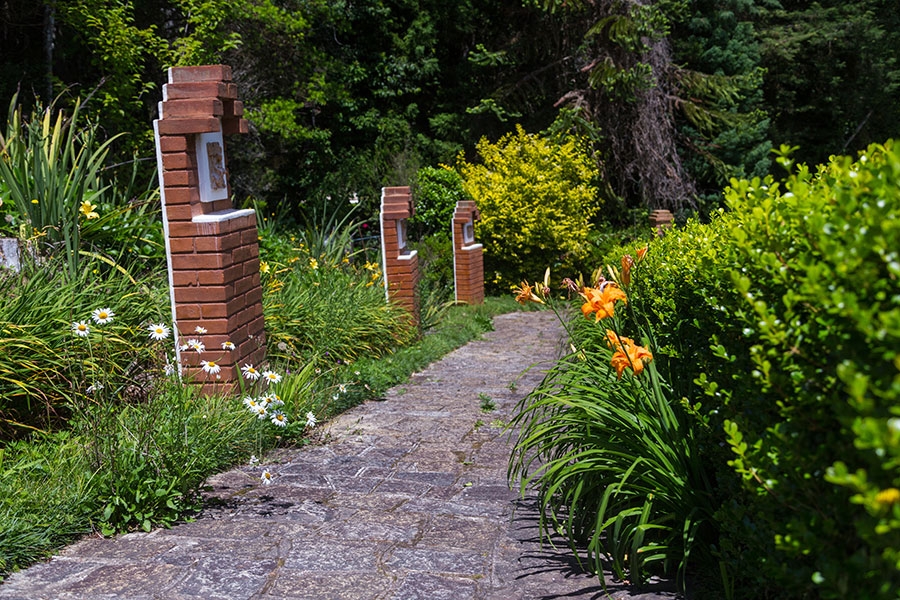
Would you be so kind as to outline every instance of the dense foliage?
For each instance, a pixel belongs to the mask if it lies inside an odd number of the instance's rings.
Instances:
[[[494,145],[484,138],[477,147],[481,163],[461,163],[459,167],[465,191],[474,199],[481,213],[481,220],[476,222],[476,238],[485,244],[485,279],[487,284],[506,289],[547,265],[575,270],[588,255],[588,242],[592,218],[599,208],[593,183],[594,173],[576,138],[559,144],[550,139],[528,134],[519,127],[515,133],[504,136]]]
[[[788,180],[733,180],[726,194],[729,209],[707,225],[693,223],[653,241],[633,285],[634,309],[647,316],[655,334],[654,362],[668,374],[675,398],[686,397],[705,461],[716,484],[717,560],[739,597],[748,589],[746,597],[839,598],[855,592],[869,598],[894,598],[898,584],[897,530],[900,507],[896,397],[900,390],[897,267],[900,155],[893,143],[871,147],[856,160],[842,156],[813,171],[782,154],[778,161],[793,170]]]
[[[297,211],[357,193],[367,210],[374,211],[379,186],[408,184],[419,167],[450,161],[459,150],[470,151],[480,137],[496,139],[519,122],[530,132],[550,126],[562,108],[574,108],[582,117],[582,131],[596,136],[595,162],[611,189],[631,205],[692,206],[711,211],[721,202],[715,192],[732,176],[763,176],[769,166],[767,148],[785,143],[800,146],[799,158],[814,163],[898,133],[898,17],[889,0],[807,2],[674,0],[635,2],[487,1],[367,0],[363,2],[275,0],[240,2],[177,0],[105,2],[98,0],[6,1],[0,14],[0,99],[9,98],[17,88],[49,103],[58,93],[91,98],[84,104],[110,134],[130,132],[112,146],[115,154],[129,158],[133,148],[150,157],[150,128],[167,66],[219,62],[232,65],[253,127],[250,136],[230,151],[232,179],[240,203],[251,198]]]

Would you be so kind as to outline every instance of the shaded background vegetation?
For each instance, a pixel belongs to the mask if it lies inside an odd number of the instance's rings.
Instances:
[[[119,159],[152,157],[151,126],[167,66],[222,62],[232,65],[252,125],[251,134],[232,147],[230,163],[238,203],[256,200],[289,216],[355,194],[373,212],[381,185],[408,183],[419,168],[452,161],[459,151],[471,152],[482,135],[494,140],[521,123],[530,133],[553,126],[588,136],[605,185],[598,192],[622,208],[643,206],[709,210],[721,205],[720,189],[730,176],[764,175],[770,167],[768,150],[783,143],[800,146],[796,158],[809,163],[823,162],[831,154],[851,152],[896,134],[900,125],[900,18],[891,0],[800,2],[765,0],[564,1],[560,0],[438,2],[434,0],[256,0],[238,3],[192,0],[3,0],[0,4],[0,99],[6,101],[20,88],[20,100],[48,103],[60,93],[67,103],[86,96],[85,108],[109,134],[130,132],[115,144]],[[626,219],[621,211],[606,211],[598,219]],[[152,161],[147,161],[146,177],[153,177]]]

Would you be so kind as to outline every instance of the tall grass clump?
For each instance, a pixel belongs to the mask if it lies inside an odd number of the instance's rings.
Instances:
[[[99,254],[112,256],[106,260],[125,261],[136,258],[162,260],[164,256],[161,222],[154,211],[158,208],[158,189],[151,180],[146,188],[138,185],[139,173],[137,158],[130,163],[130,173],[120,178],[119,165],[109,166],[106,162],[110,147],[118,136],[103,140],[97,123],[84,122],[80,102],[76,102],[71,114],[66,114],[52,104],[44,109],[38,108],[26,117],[15,95],[10,102],[5,131],[0,131],[0,211],[3,215],[0,230],[20,239],[23,245],[39,256],[58,255],[63,257],[69,275],[74,278],[84,257]]]
[[[408,315],[402,308],[386,303],[380,264],[366,260],[364,251],[353,251],[353,234],[359,224],[348,218],[333,218],[318,224],[331,228],[320,232],[302,231],[295,236],[274,231],[262,240],[262,281],[264,289],[264,307],[270,355],[279,360],[306,362],[310,358],[328,363],[352,362],[362,356],[381,357],[415,339],[416,331],[410,324]]]
[[[599,574],[609,565],[617,577],[641,584],[652,574],[676,574],[683,578],[694,554],[704,554],[713,508],[710,482],[698,445],[697,420],[673,392],[657,367],[655,336],[630,293],[633,260],[628,256],[627,271],[615,272],[618,282],[601,277],[590,287],[567,281],[585,317],[567,325],[572,351],[550,370],[542,383],[520,403],[510,426],[519,429],[509,471],[511,481],[517,481],[523,494],[532,486],[539,493],[542,532],[563,531],[577,553],[583,551],[590,569]],[[535,288],[523,282],[517,297],[521,302],[549,303],[566,324],[566,304],[553,297],[547,278]]]
[[[99,260],[84,260],[74,274],[70,274],[63,259],[49,258],[37,265],[31,264],[18,273],[5,273],[0,291],[0,374],[0,436],[6,438],[61,423],[67,416],[75,393],[90,385],[74,380],[72,368],[76,366],[103,372],[111,385],[137,395],[144,393],[140,373],[151,357],[144,346],[140,326],[142,320],[160,321],[168,311],[166,283],[163,272],[137,279],[138,271],[118,270]],[[77,341],[72,334],[73,323],[89,318],[92,309],[108,306],[120,307],[120,318],[135,325],[107,338],[109,362],[101,368],[91,356],[77,356]]]

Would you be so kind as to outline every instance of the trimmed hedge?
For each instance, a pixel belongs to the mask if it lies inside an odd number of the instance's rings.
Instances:
[[[801,164],[787,180],[733,180],[725,193],[728,209],[707,225],[692,223],[653,242],[634,282],[658,338],[657,360],[666,361],[673,389],[698,407],[698,429],[709,433],[703,450],[715,471],[720,497],[718,559],[738,597],[831,598],[897,598],[900,587],[900,240],[900,153],[893,142],[872,146],[857,159],[836,157],[813,172]],[[611,255],[611,263],[621,257],[622,250]]]

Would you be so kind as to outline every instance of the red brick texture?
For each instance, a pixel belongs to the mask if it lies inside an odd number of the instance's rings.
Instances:
[[[414,207],[409,186],[402,187],[386,187],[382,189],[381,216],[381,226],[382,248],[384,262],[383,269],[388,299],[409,310],[412,321],[417,328],[420,323],[420,306],[416,288],[421,277],[416,253],[400,247],[400,240],[398,236],[398,225],[403,223],[414,214]]]
[[[265,360],[265,341],[256,216],[242,211],[230,212],[233,208],[230,199],[201,203],[198,183],[195,135],[209,132],[238,133],[247,131],[241,102],[237,101],[237,87],[231,80],[231,68],[224,65],[172,68],[163,91],[164,100],[160,105],[160,118],[155,123],[158,136],[157,156],[160,170],[173,301],[173,314],[183,343],[188,339],[199,339],[207,347],[203,355],[190,350],[181,352],[182,372],[186,380],[202,384],[206,393],[228,392],[236,388],[243,363],[258,365]],[[200,368],[201,360],[214,360],[221,368],[218,378],[207,374]],[[228,218],[209,221],[197,217],[225,212]],[[221,345],[228,340],[235,345],[234,350],[224,350]],[[199,336],[194,332],[199,326],[208,332]]]
[[[464,227],[469,222],[474,228],[474,222],[481,218],[475,202],[471,201],[459,201],[454,212],[452,223],[452,231],[454,254],[455,293],[456,301],[471,304],[481,304],[484,300],[484,284],[483,251],[482,245],[471,242],[467,244],[464,240]]]

